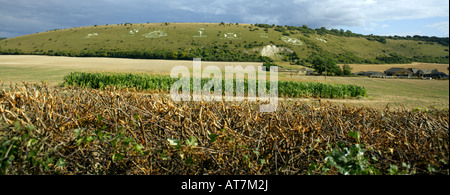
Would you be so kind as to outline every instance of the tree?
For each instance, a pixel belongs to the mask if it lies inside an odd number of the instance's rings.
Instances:
[[[348,31],[345,31],[344,35],[347,37],[353,36],[351,35],[353,34],[350,30],[346,30]]]
[[[324,73],[322,72],[327,72],[327,74],[331,72],[334,68],[333,66],[336,66],[336,62],[332,59],[327,57],[323,57],[316,55],[313,59],[312,64],[314,69],[320,74]]]
[[[177,59],[178,55],[178,53],[173,51],[172,53],[171,51],[170,58],[171,59]]]
[[[345,64],[342,69],[343,69],[343,75],[351,75],[352,71],[352,67],[350,65],[346,64]]]
[[[277,65],[268,61],[267,61],[263,63],[263,67],[265,67],[265,70],[268,71],[269,71],[271,66],[277,66]]]
[[[317,34],[322,35],[326,34],[328,31],[325,27],[321,27],[320,29],[316,29]]]
[[[326,75],[332,76],[330,75],[336,75],[340,76],[344,75],[344,72],[339,65],[338,67],[336,60],[331,56],[326,55],[322,56],[320,56],[316,54],[313,55],[311,63],[314,69],[320,74],[326,72]]]
[[[178,59],[186,59],[186,53],[184,51],[180,51],[178,54]]]

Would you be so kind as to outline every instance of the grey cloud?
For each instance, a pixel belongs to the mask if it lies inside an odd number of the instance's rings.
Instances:
[[[249,0],[198,0],[190,1],[168,0],[130,0],[126,1],[116,0],[80,0],[74,1],[52,0],[42,0],[38,1],[28,0],[0,0],[0,35],[15,36],[59,28],[65,28],[98,24],[112,24],[130,22],[134,23],[145,22],[220,22],[261,23],[285,25],[307,25],[315,28],[324,26],[328,28],[339,26],[363,26],[372,22],[380,22],[390,20],[412,19],[438,17],[448,17],[449,5],[447,0],[399,0],[395,1],[387,0],[287,0],[274,1],[264,0],[259,1]]]
[[[171,4],[176,5],[173,7],[197,13],[203,13],[219,15],[232,15],[244,21],[242,22],[260,20],[259,23],[271,23],[267,21],[275,21],[281,24],[288,24],[295,25],[310,24],[316,26],[356,26],[365,24],[368,21],[382,21],[396,19],[413,19],[435,17],[443,17],[448,16],[448,1],[442,0],[430,0],[426,1],[420,0],[396,0],[398,1],[384,0],[305,0],[273,1],[228,0],[218,0],[212,1],[206,0],[202,0],[191,2],[183,2],[171,0]]]

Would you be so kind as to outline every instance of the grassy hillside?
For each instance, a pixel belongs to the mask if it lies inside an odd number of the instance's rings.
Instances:
[[[265,58],[260,58],[263,47],[271,44],[284,48],[281,55],[276,55],[274,60],[284,60],[299,64],[308,63],[308,59],[313,53],[330,56],[342,63],[384,63],[376,59],[385,56],[390,57],[392,54],[407,58],[413,61],[431,62],[437,59],[441,63],[448,62],[449,50],[448,44],[441,44],[437,42],[422,41],[388,38],[382,41],[366,36],[339,36],[327,33],[321,33],[317,31],[306,33],[296,29],[290,30],[286,27],[262,27],[250,24],[184,23],[164,23],[130,24],[103,25],[57,30],[0,40],[0,54],[41,54],[48,55],[81,56],[125,57],[136,58],[187,59],[194,57],[201,57],[205,60],[222,61],[265,61]]]

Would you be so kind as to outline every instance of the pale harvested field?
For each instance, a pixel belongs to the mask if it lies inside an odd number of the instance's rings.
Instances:
[[[412,63],[410,64],[349,64],[352,68],[352,72],[367,71],[374,71],[383,72],[391,68],[406,68],[429,69],[433,70],[436,69],[441,72],[443,72],[447,74],[449,74],[449,69],[448,71],[449,64],[443,64],[423,63]]]
[[[192,70],[193,61],[152,60],[138,59],[108,58],[93,58],[71,57],[49,56],[17,55],[0,55],[0,80],[8,82],[34,81],[35,82],[45,81],[54,82],[61,82],[63,78],[67,73],[75,71],[106,72],[127,72],[136,73],[159,74],[169,74],[173,67],[178,66],[185,66]],[[202,67],[213,66],[217,66],[223,70],[225,66],[234,66],[238,65],[243,67],[250,66],[255,66],[262,65],[262,63],[236,62],[202,62]]]
[[[16,56],[0,55],[0,79],[7,85],[11,82],[20,84],[21,81],[36,82],[47,81],[53,83],[62,83],[64,76],[71,72],[78,71],[101,72],[128,72],[154,74],[169,74],[172,68],[176,66],[185,66],[191,69],[193,61],[147,60],[110,58],[90,58],[68,57],[36,56]],[[387,105],[394,108],[409,108],[407,109],[436,107],[443,108],[449,108],[449,80],[443,80],[398,79],[388,79],[361,77],[329,77],[313,76],[283,75],[281,72],[278,79],[283,80],[338,83],[345,84],[353,84],[366,87],[368,90],[369,97],[358,99],[335,99],[330,101],[341,104],[348,104],[358,106],[367,106],[379,108],[383,108]],[[413,65],[352,65],[356,71],[366,70],[383,71],[391,67],[410,67]],[[211,65],[217,66],[224,70],[224,66],[234,66],[239,65],[243,67],[261,65],[261,63],[207,62],[202,62],[202,68]],[[422,64],[414,65],[424,69],[437,69],[444,72],[448,65],[430,64]],[[305,102],[317,102],[317,99],[311,98],[299,99]]]

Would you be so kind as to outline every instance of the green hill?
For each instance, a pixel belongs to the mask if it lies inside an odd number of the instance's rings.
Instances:
[[[330,29],[312,29],[305,26],[301,27],[281,26],[258,24],[188,23],[161,23],[100,25],[50,31],[0,40],[0,54],[32,54],[43,55],[121,57],[130,58],[163,59],[191,59],[196,56],[209,61],[288,61],[294,64],[310,64],[314,56],[325,56],[331,58],[340,63],[408,63],[412,61],[438,63],[449,63],[449,53],[448,38],[424,37],[417,36],[411,37],[387,37],[355,34],[349,31]]]

